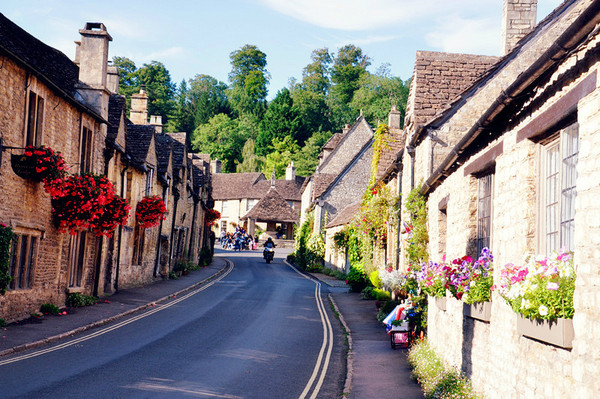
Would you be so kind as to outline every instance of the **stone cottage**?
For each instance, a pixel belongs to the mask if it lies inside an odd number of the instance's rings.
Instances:
[[[62,306],[69,294],[104,295],[124,286],[146,283],[172,269],[172,259],[184,253],[193,258],[197,257],[200,247],[205,244],[204,213],[211,205],[209,159],[199,155],[196,160],[179,147],[181,137],[172,137],[163,152],[164,141],[157,139],[156,130],[160,131],[160,121],[153,120],[148,124],[145,109],[136,106],[139,101],[143,105],[145,93],[133,96],[134,111],[130,121],[125,114],[125,99],[118,95],[118,71],[108,63],[108,48],[111,37],[103,23],[88,23],[80,30],[81,40],[76,42],[76,60],[71,62],[65,55],[36,39],[0,14],[0,111],[0,187],[5,188],[0,195],[0,222],[12,228],[17,237],[12,246],[9,272],[12,280],[5,295],[0,295],[0,317],[8,322],[24,318],[39,310],[42,303],[50,303]],[[117,228],[111,237],[97,237],[87,230],[71,235],[59,232],[52,218],[50,198],[42,184],[28,177],[18,177],[13,161],[20,158],[26,145],[46,146],[62,153],[72,173],[92,173],[106,176],[113,184],[117,195],[127,199],[133,207],[127,225]],[[178,211],[168,212],[173,221],[167,238],[169,258],[165,262],[164,270],[160,270],[160,251],[164,234],[157,229],[136,233],[135,206],[142,196],[149,193],[160,195]]]
[[[467,254],[475,257],[483,246],[488,246],[494,254],[495,280],[499,278],[499,269],[507,263],[522,264],[525,254],[549,255],[551,251],[563,248],[573,251],[576,275],[572,337],[559,344],[541,337],[531,339],[531,333],[523,330],[517,315],[495,291],[492,296],[490,317],[482,320],[464,312],[463,303],[448,296],[446,307],[430,304],[428,314],[428,334],[431,342],[449,363],[458,367],[471,378],[475,388],[490,398],[572,397],[593,399],[599,392],[600,347],[596,343],[596,331],[600,326],[598,295],[600,282],[597,264],[600,239],[600,209],[596,200],[600,192],[598,159],[600,92],[598,88],[600,2],[588,0],[565,1],[536,26],[536,1],[505,0],[503,21],[506,54],[432,114],[418,118],[418,101],[427,101],[428,93],[419,98],[418,84],[411,96],[413,114],[407,114],[407,141],[397,160],[403,193],[420,185],[428,206],[429,255],[432,260],[451,259]],[[425,66],[417,60],[414,76]]]

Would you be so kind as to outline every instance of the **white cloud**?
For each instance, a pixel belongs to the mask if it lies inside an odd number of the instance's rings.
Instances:
[[[305,22],[321,27],[342,30],[365,30],[385,27],[391,25],[405,21],[428,12],[437,1],[424,1],[410,0],[406,1],[390,0],[304,0],[261,0],[265,5],[281,13]]]
[[[437,22],[434,27],[425,37],[426,42],[433,48],[446,52],[453,52],[490,55],[496,55],[500,53],[500,19],[494,18],[468,19],[454,15],[450,15]]]

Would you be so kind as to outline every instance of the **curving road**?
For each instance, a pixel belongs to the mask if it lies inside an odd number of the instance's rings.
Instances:
[[[278,249],[275,261],[267,266],[258,252],[216,252],[230,259],[230,271],[215,282],[139,314],[47,348],[0,361],[0,397],[21,398],[254,398],[335,398],[341,395],[344,379],[345,351],[342,332],[326,298],[326,288],[298,273],[283,262],[284,251]]]

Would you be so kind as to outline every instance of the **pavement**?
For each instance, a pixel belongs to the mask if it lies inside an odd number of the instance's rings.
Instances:
[[[329,287],[329,297],[340,316],[340,320],[347,332],[349,345],[346,383],[344,392],[349,399],[365,399],[382,397],[411,399],[424,397],[418,384],[411,379],[406,357],[407,349],[391,349],[389,336],[375,318],[376,314],[375,301],[361,299],[358,293],[349,293],[345,282],[319,273],[310,274]],[[39,347],[114,321],[173,298],[207,283],[221,274],[227,269],[227,263],[224,258],[215,257],[210,265],[174,280],[159,281],[145,286],[120,290],[112,295],[101,299],[96,305],[80,308],[66,308],[67,315],[47,315],[40,318],[32,318],[8,325],[0,329],[0,357],[9,355]]]

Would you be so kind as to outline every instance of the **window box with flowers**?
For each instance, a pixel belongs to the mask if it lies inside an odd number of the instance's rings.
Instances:
[[[447,283],[445,275],[445,270],[448,266],[444,263],[439,263],[431,261],[427,263],[425,261],[421,266],[421,270],[416,273],[418,282],[422,292],[426,294],[430,297],[429,302],[435,302],[439,310],[446,311],[446,289]]]
[[[464,301],[463,314],[468,317],[488,322],[491,317],[491,288],[493,284],[493,257],[488,248],[483,248],[480,257],[475,262],[471,257],[467,256],[453,260],[444,270],[448,289],[455,298]]]
[[[150,228],[158,226],[162,220],[165,220],[167,211],[165,204],[161,197],[154,195],[156,196],[147,196],[138,202],[135,213],[138,224],[145,228]]]
[[[508,263],[501,272],[499,284],[496,288],[501,295],[518,315],[517,329],[520,335],[535,339],[564,348],[572,348],[573,331],[572,320],[574,314],[573,299],[576,275],[571,253],[561,251],[553,253],[550,257],[542,256],[527,256],[524,266],[516,266]]]

